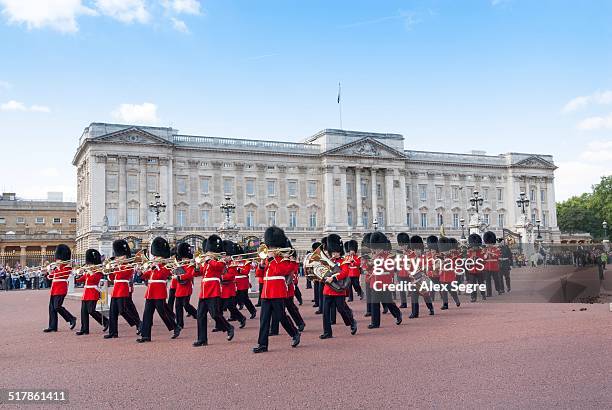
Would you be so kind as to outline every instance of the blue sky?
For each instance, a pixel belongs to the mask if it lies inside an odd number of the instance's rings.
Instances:
[[[586,191],[603,175],[612,174],[612,2],[491,0],[469,1],[213,1],[177,0],[0,0],[0,121],[4,154],[0,159],[0,188],[16,191],[24,197],[44,197],[49,190],[63,190],[67,197],[75,197],[75,169],[70,165],[81,132],[91,121],[134,122],[174,127],[187,134],[287,140],[300,140],[324,128],[338,128],[337,82],[342,81],[343,126],[347,129],[403,133],[407,149],[461,152],[479,149],[495,154],[512,151],[553,154],[558,165],[556,187],[558,200]]]

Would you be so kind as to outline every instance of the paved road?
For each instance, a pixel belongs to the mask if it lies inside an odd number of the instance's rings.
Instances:
[[[383,328],[368,331],[363,303],[353,303],[360,327],[357,335],[351,336],[347,328],[337,324],[333,340],[318,340],[321,329],[320,316],[315,316],[309,303],[302,308],[307,324],[300,347],[292,349],[287,335],[271,338],[269,353],[257,355],[250,353],[257,337],[258,320],[249,321],[245,329],[238,330],[234,341],[228,343],[220,333],[211,334],[208,347],[194,349],[195,321],[190,319],[180,339],[173,341],[157,317],[153,331],[153,343],[136,344],[134,331],[122,322],[119,339],[103,340],[101,330],[92,325],[92,335],[78,337],[62,323],[58,334],[43,334],[47,316],[47,292],[43,291],[0,292],[1,341],[0,356],[0,387],[21,388],[64,388],[70,390],[70,407],[101,408],[199,407],[206,408],[418,408],[607,408],[612,404],[611,350],[612,342],[612,314],[606,305],[487,303],[464,303],[461,307],[395,325],[391,317],[383,316]],[[79,302],[70,300],[66,304],[73,313],[78,313]],[[135,297],[141,311],[143,288],[138,288]]]

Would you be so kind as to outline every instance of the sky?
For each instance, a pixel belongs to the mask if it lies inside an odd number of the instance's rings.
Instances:
[[[82,130],[93,121],[171,126],[185,134],[297,141],[326,128],[339,128],[338,83],[342,84],[342,124],[345,129],[404,134],[406,149],[459,152],[482,150],[494,155],[507,152],[553,154],[556,165],[555,186],[558,201],[587,191],[604,175],[612,175],[612,1],[477,0],[381,1],[91,0],[0,0],[0,188],[26,198],[45,198],[48,191],[63,191],[67,200],[76,198],[76,170],[71,164]]]

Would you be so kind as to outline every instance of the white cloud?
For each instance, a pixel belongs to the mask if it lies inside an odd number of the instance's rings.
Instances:
[[[170,10],[178,14],[186,14],[199,15],[201,12],[201,3],[197,0],[162,0],[162,6],[168,10]]]
[[[579,130],[589,131],[603,129],[612,129],[612,112],[606,116],[597,116],[589,117],[579,122],[577,126]]]
[[[11,88],[11,84],[8,82],[4,81],[0,81],[0,89],[4,89],[6,90]]]
[[[157,116],[157,105],[146,102],[140,105],[136,104],[122,104],[110,114],[116,119],[124,123],[137,124],[156,124],[160,121]]]
[[[612,139],[608,141],[596,141],[590,142],[587,146],[586,150],[580,154],[580,159],[587,161],[594,162],[612,162]]]
[[[146,7],[144,0],[96,0],[95,3],[98,10],[103,14],[125,23],[139,22],[140,23],[146,23],[150,20],[150,15]]]
[[[562,111],[565,113],[573,112],[586,107],[589,105],[604,105],[612,103],[612,91],[608,90],[603,91],[597,91],[589,95],[583,96],[579,96],[571,100],[563,107]]]
[[[0,5],[3,6],[2,14],[8,19],[9,23],[20,24],[24,24],[30,29],[50,28],[62,32],[70,33],[78,31],[77,17],[81,15],[96,15],[95,11],[83,5],[81,0],[0,0]]]
[[[37,105],[31,105],[29,109],[30,111],[37,112],[49,113],[51,111],[49,107],[45,106]]]
[[[23,103],[15,100],[11,100],[7,102],[0,105],[0,111],[21,111],[42,112],[46,113],[50,112],[50,108],[46,106],[36,105],[27,106]]]
[[[590,192],[592,185],[599,183],[602,176],[612,175],[612,140],[602,140],[589,142],[583,151],[577,155],[577,160],[557,163],[558,168],[555,173],[556,199],[560,201],[575,195],[579,195],[586,192]]]
[[[182,33],[189,33],[189,30],[185,22],[181,20],[174,17],[172,17],[171,20],[173,24],[173,28],[178,31]]]

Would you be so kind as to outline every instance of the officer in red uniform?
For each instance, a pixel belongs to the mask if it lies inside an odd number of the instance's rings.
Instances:
[[[460,303],[457,291],[452,290],[450,285],[458,279],[455,270],[457,262],[461,255],[457,248],[458,246],[456,239],[452,238],[443,237],[439,239],[438,247],[439,246],[440,255],[443,259],[443,265],[439,277],[440,283],[447,286],[449,290],[441,290],[441,296],[443,304],[441,310],[448,310],[448,293],[450,293],[458,308]]]
[[[299,267],[294,251],[283,257],[284,262],[286,259],[292,263],[292,271],[290,276],[287,276],[287,296],[284,302],[286,311],[292,321],[294,326],[301,332],[305,329],[305,323],[294,301],[295,291],[297,287]],[[272,319],[270,333],[271,336],[279,334],[279,322],[273,317]],[[286,247],[293,249],[292,243],[288,240]]]
[[[431,235],[426,238],[427,248],[426,255],[425,255],[427,262],[427,275],[431,280],[434,285],[439,285],[440,281],[439,279],[440,271],[441,264],[439,258],[439,250],[438,245],[439,241],[438,237],[434,235]],[[430,293],[432,302],[435,300],[436,291],[431,291]],[[431,307],[428,306],[430,310],[430,315],[433,315],[434,309],[432,303]]]
[[[258,346],[252,349],[254,353],[268,352],[268,341],[271,321],[273,317],[280,322],[283,327],[292,338],[291,347],[297,347],[300,342],[300,332],[293,325],[286,315],[284,301],[287,297],[287,277],[292,275],[294,268],[294,264],[290,261],[285,259],[280,255],[275,253],[275,249],[285,247],[287,243],[287,238],[283,230],[275,226],[271,226],[265,231],[264,240],[269,249],[269,253],[268,258],[259,265],[258,269],[264,282],[262,290],[261,299],[260,327],[259,331]]]
[[[484,249],[485,268],[484,269],[485,281],[487,288],[487,297],[492,297],[492,279],[496,291],[500,296],[502,293],[502,288],[500,270],[500,266],[501,250],[499,246],[497,246],[497,239],[495,233],[491,231],[488,231],[483,234],[483,241],[486,245]]]
[[[240,263],[231,261],[230,259],[221,277],[221,289],[222,309],[223,311],[228,310],[230,313],[230,321],[237,321],[240,323],[239,328],[244,328],[246,321],[245,316],[237,309],[236,292],[236,277],[239,273]],[[239,253],[235,243],[229,240],[223,240],[222,244],[226,256],[230,257]]]
[[[190,297],[192,293],[193,285],[193,279],[179,281],[177,278],[178,275],[183,275],[189,272],[193,277],[195,266],[192,264],[187,265],[176,268],[173,272],[172,281],[176,281],[175,302],[176,325],[182,329],[184,328],[184,311],[186,310],[189,314],[195,318],[197,317],[197,312],[194,306],[190,305]],[[190,245],[186,242],[180,242],[176,249],[176,254],[178,262],[192,260],[193,256]],[[175,333],[172,337],[173,339],[179,336]]]
[[[118,318],[120,314],[131,327],[137,326],[137,333],[139,333],[141,323],[140,318],[131,298],[131,284],[134,274],[133,268],[128,265],[121,264],[122,261],[131,257],[131,251],[126,240],[117,240],[113,242],[113,255],[114,261],[117,266],[115,270],[109,274],[108,280],[113,282],[113,288],[111,296],[109,315],[109,333],[103,337],[107,339],[118,337]]]
[[[151,331],[153,323],[153,316],[156,310],[169,331],[174,331],[173,338],[177,338],[182,328],[176,325],[175,317],[166,302],[167,294],[167,281],[172,275],[171,271],[163,265],[155,263],[155,259],[166,259],[170,257],[170,248],[168,243],[164,238],[156,237],[151,244],[151,253],[153,256],[153,264],[149,269],[142,273],[141,277],[147,281],[147,289],[145,293],[145,303],[141,328],[141,336],[137,341],[138,343],[151,342]]]
[[[101,272],[94,272],[88,271],[85,267],[85,273],[81,276],[74,281],[84,284],[84,290],[82,295],[81,312],[81,330],[75,333],[79,336],[89,334],[89,315],[102,326],[104,333],[108,328],[108,321],[101,313],[96,311],[96,305],[100,296],[100,292],[98,287],[103,275]],[[85,255],[86,261],[86,265],[92,266],[101,264],[101,255],[96,249],[88,249]]]
[[[484,262],[483,256],[484,256],[481,248],[482,244],[482,238],[477,233],[471,233],[468,238],[468,245],[467,258],[475,262],[478,259]],[[474,264],[468,271],[468,283],[480,285],[484,283],[483,270],[478,264]],[[476,302],[478,292],[474,290],[471,294],[471,302]],[[486,300],[486,291],[481,291],[482,300]]]
[[[369,232],[363,236],[361,244],[361,270],[365,275],[365,284],[366,312],[363,317],[371,317],[371,305],[369,302],[371,299],[369,283],[371,276],[373,267],[371,259],[371,250],[369,246],[371,237],[371,233]]]
[[[424,246],[422,237],[418,235],[413,235],[410,239],[411,254],[410,252],[411,259],[416,263],[419,259],[419,266],[412,270],[412,282],[415,287],[411,292],[411,314],[408,319],[418,318],[420,309],[419,300],[420,295],[425,301],[426,305],[430,312],[430,316],[434,314],[433,303],[429,291],[419,291],[422,282],[421,279],[426,273],[427,268],[428,268],[426,259],[427,255],[424,251]]]
[[[173,275],[170,281],[170,286],[168,292],[168,297],[167,304],[172,312],[176,313],[175,307],[176,297],[177,281],[176,279]],[[177,257],[177,251],[176,247],[172,247],[170,253],[170,257],[174,256]]]
[[[72,271],[70,264],[71,256],[71,250],[66,244],[61,244],[56,247],[55,254],[56,267],[48,273],[47,278],[52,281],[50,292],[49,311],[49,323],[48,328],[44,329],[43,332],[57,332],[58,324],[58,314],[70,325],[70,329],[74,329],[77,319],[67,309],[63,307],[63,302],[68,291],[68,279]]]
[[[406,256],[410,261],[410,251],[409,247],[410,243],[410,238],[408,234],[404,232],[402,232],[397,235],[397,241],[400,248],[400,252],[401,256]],[[398,272],[398,282],[403,285],[407,288],[410,281],[410,271],[407,266],[403,266]],[[400,300],[400,308],[407,308],[407,290],[399,290]]]
[[[324,296],[323,317],[323,334],[320,335],[320,339],[327,339],[333,337],[332,326],[332,313],[334,309],[338,311],[346,326],[351,327],[351,334],[354,335],[357,331],[357,323],[353,316],[353,312],[346,303],[345,298],[348,292],[348,287],[350,287],[350,268],[351,262],[345,260],[341,255],[343,248],[342,242],[340,236],[336,234],[332,234],[327,237],[327,247],[332,259],[336,264],[334,271],[325,281],[323,291]],[[330,286],[334,283],[342,289],[335,289]]]
[[[361,259],[357,253],[358,251],[358,244],[356,240],[351,239],[345,243],[345,252],[347,255],[346,259],[349,264],[349,275],[350,281],[348,302],[353,302],[353,289],[362,301],[363,297],[363,291],[360,284],[361,270]]]
[[[221,238],[217,235],[212,234],[204,243],[204,250],[207,254],[201,267],[193,273],[188,272],[183,275],[176,276],[178,280],[191,280],[195,276],[202,276],[201,287],[197,312],[197,320],[198,326],[197,339],[193,344],[194,347],[206,346],[208,344],[207,333],[207,315],[209,314],[221,331],[227,332],[227,340],[230,341],[234,338],[234,327],[222,316],[221,301],[221,277],[226,267],[226,263],[220,255],[223,250]]]
[[[395,319],[398,326],[402,323],[402,314],[393,300],[391,292],[383,287],[393,283],[394,271],[389,271],[384,268],[385,263],[383,262],[378,270],[375,267],[370,275],[369,283],[371,299],[369,302],[371,306],[371,324],[367,326],[370,329],[379,328],[381,319],[380,306],[386,307]],[[381,231],[374,231],[370,238],[370,247],[373,252],[373,260],[384,260],[390,257],[391,244],[387,237]]]
[[[252,269],[256,269],[256,261],[244,261],[238,268],[238,272],[235,278],[236,282],[236,295],[237,303],[241,306],[245,306],[250,314],[250,319],[254,319],[256,317],[257,311],[249,297],[249,290],[251,285],[249,279],[249,275]],[[237,245],[238,249],[237,250],[238,254],[244,253],[242,247]]]

